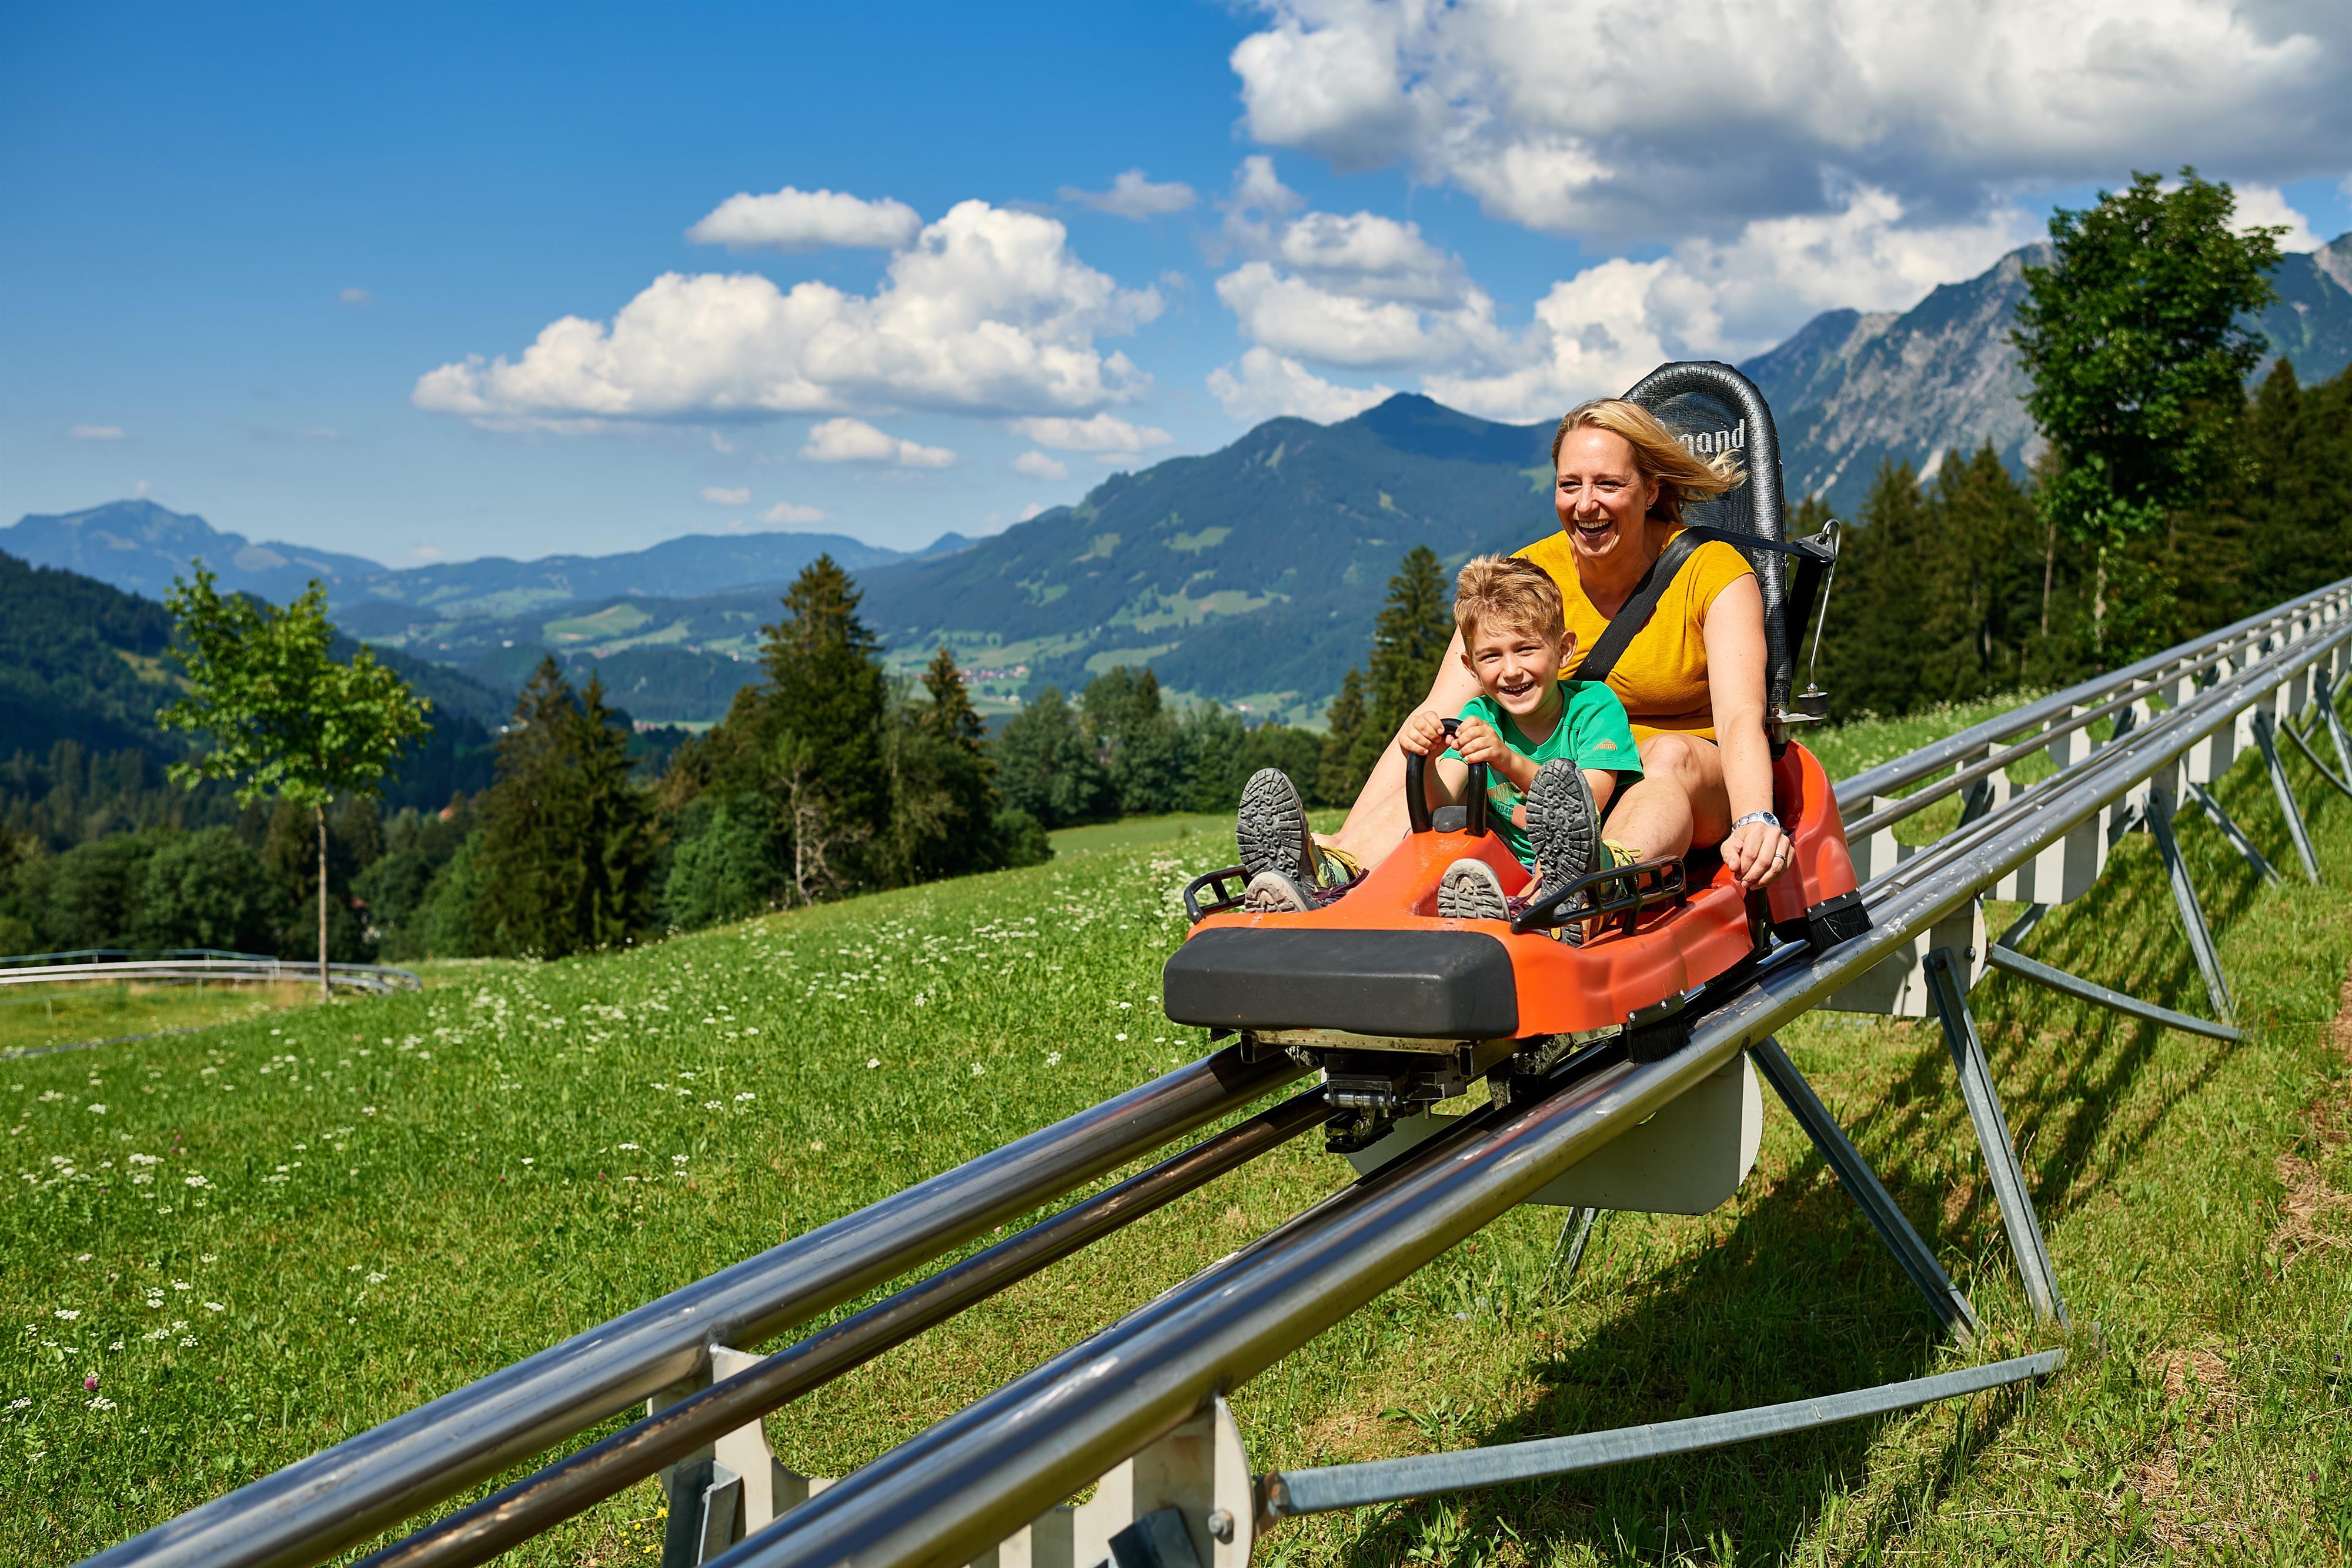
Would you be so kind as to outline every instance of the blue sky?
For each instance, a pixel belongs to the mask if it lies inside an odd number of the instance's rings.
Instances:
[[[2000,2],[1972,24],[1843,0],[1790,8],[1660,4],[1637,26],[1613,7],[1391,6],[1358,0],[1140,7],[16,6],[0,27],[0,515],[69,510],[138,493],[240,532],[365,554],[388,562],[635,549],[680,533],[799,526],[906,548],[1077,498],[1108,471],[1218,446],[1274,412],[1339,418],[1389,389],[1420,390],[1494,418],[1536,419],[1675,356],[1744,357],[1832,305],[1898,309],[2036,235],[2050,208],[2144,169],[2193,161],[2308,245],[2352,229],[2352,7],[2274,5],[2252,23],[2213,0],[2049,8]]]

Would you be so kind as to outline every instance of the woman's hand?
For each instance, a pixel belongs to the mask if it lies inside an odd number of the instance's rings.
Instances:
[[[1754,890],[1769,886],[1785,873],[1793,859],[1793,843],[1783,831],[1758,821],[1738,828],[1723,841],[1718,851],[1727,869],[1744,888]]]
[[[1451,746],[1444,728],[1444,716],[1433,708],[1422,708],[1409,716],[1400,729],[1398,738],[1400,748],[1407,754],[1433,758],[1441,755]]]

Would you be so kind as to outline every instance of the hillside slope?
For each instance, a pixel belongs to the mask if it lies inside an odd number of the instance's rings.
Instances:
[[[969,664],[1029,666],[1031,680],[1073,684],[1114,663],[1151,663],[1164,685],[1269,709],[1318,705],[1367,645],[1373,613],[1404,550],[1425,542],[1451,565],[1481,549],[1517,548],[1553,527],[1544,481],[1548,428],[1494,424],[1402,393],[1357,417],[1325,427],[1292,417],[1267,422],[1223,450],[1112,476],[1077,506],[1057,508],[952,556],[860,573],[869,622],[895,644],[917,648],[944,640]]]
[[[180,759],[190,751],[189,737],[160,727],[154,715],[177,695],[177,667],[165,657],[173,629],[163,606],[71,571],[35,567],[0,551],[0,760],[22,753],[42,758],[59,741],[73,741],[90,752],[139,751],[159,763]],[[402,758],[384,793],[388,803],[438,807],[456,790],[477,791],[490,782],[494,728],[503,722],[509,704],[504,695],[466,674],[390,649],[377,654],[434,704],[434,732]],[[339,637],[336,656],[348,657],[357,645]]]

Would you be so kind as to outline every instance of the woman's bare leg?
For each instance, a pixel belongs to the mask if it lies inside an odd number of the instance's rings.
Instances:
[[[1640,745],[1644,777],[1627,789],[1607,822],[1606,835],[1646,860],[1684,853],[1695,844],[1718,843],[1730,830],[1728,802],[1718,747],[1702,737],[1667,732],[1652,736]]]
[[[1323,837],[1323,841],[1349,853],[1366,868],[1377,863],[1405,838],[1409,826],[1404,797],[1404,758],[1392,736],[1338,832]],[[1462,660],[1458,632],[1449,646],[1421,708],[1433,709],[1446,717],[1455,715],[1481,688]]]

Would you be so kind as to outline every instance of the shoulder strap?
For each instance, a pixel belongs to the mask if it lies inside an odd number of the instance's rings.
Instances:
[[[1604,681],[1633,638],[1648,624],[1664,595],[1692,555],[1707,542],[1726,543],[1744,551],[1759,550],[1802,558],[1811,553],[1806,549],[1747,534],[1692,525],[1678,532],[1646,572],[1577,669],[1573,678],[1579,681]]]

